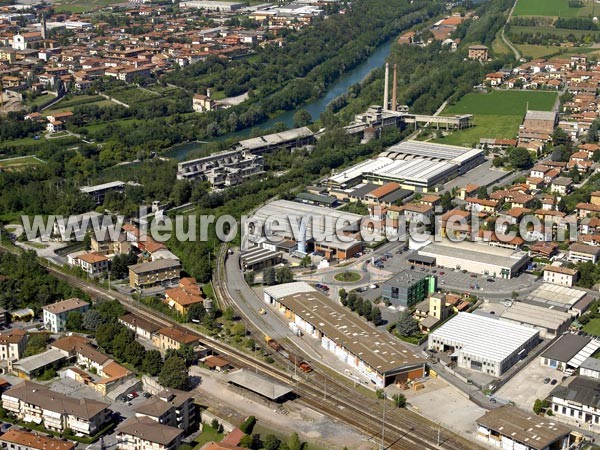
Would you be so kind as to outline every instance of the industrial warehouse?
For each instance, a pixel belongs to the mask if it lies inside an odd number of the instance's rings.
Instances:
[[[419,250],[418,255],[434,258],[434,264],[451,269],[466,270],[470,272],[502,278],[509,279],[517,275],[526,268],[530,259],[527,253],[505,248],[470,242],[455,242],[447,240],[432,243]]]
[[[351,257],[362,250],[362,242],[358,236],[362,216],[355,214],[318,206],[284,200],[276,200],[260,208],[244,222],[244,232],[251,236],[251,240],[272,251],[287,251],[291,253],[296,251],[302,255],[314,251],[322,252],[327,260],[334,258],[341,261]],[[305,224],[305,230],[301,224],[302,220]],[[291,241],[294,245],[290,246]]]
[[[376,158],[362,162],[330,177],[326,181],[329,186],[337,188],[348,188],[364,182],[369,182],[380,184],[387,182],[398,182],[403,189],[419,192],[436,191],[436,187],[459,175],[466,173],[484,161],[484,154],[482,149],[472,149],[454,146],[409,140],[395,145],[383,152]]]
[[[539,342],[539,334],[538,330],[478,315],[466,313],[460,313],[430,334],[428,338],[428,349],[444,353],[450,353],[450,357],[460,367],[484,373],[498,378],[511,367],[526,356]]]
[[[277,309],[307,334],[320,340],[322,347],[333,353],[341,360],[367,377],[379,388],[395,383],[404,383],[422,378],[425,373],[425,360],[408,349],[398,340],[385,332],[380,332],[362,319],[326,297],[304,282],[295,282],[266,288],[264,292],[264,301]]]

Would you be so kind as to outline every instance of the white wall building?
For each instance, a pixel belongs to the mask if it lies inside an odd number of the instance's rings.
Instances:
[[[60,332],[65,331],[66,322],[69,312],[81,312],[82,314],[89,309],[89,303],[86,302],[78,298],[73,298],[42,307],[43,309],[43,321],[44,325],[49,331],[56,332]]]

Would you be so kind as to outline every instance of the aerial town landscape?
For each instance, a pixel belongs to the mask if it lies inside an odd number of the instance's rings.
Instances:
[[[10,450],[239,450],[390,450],[478,449],[535,450],[600,449],[600,6],[599,0],[0,0],[0,444]]]

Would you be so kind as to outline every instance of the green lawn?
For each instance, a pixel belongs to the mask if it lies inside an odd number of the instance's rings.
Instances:
[[[219,442],[223,439],[224,435],[223,433],[218,433],[215,429],[210,426],[205,424],[202,432],[194,441],[197,445],[194,446],[194,450],[198,449],[208,442],[214,441],[215,442]]]
[[[600,319],[596,318],[598,319],[593,319],[585,325],[584,324],[583,330],[588,333],[596,336],[600,336]]]
[[[0,160],[0,168],[15,167],[20,166],[35,165],[39,165],[45,162],[34,156],[24,156],[22,157],[11,158]]]
[[[72,111],[76,106],[85,105],[83,104],[89,105],[93,104],[99,106],[118,105],[115,103],[110,101],[99,95],[77,95],[67,98],[66,98],[49,108],[48,111]]]
[[[513,13],[516,16],[542,16],[565,17],[578,17],[594,15],[597,9],[593,3],[588,1],[584,1],[584,6],[577,8],[573,8],[569,7],[569,0],[519,0]]]
[[[346,283],[359,281],[362,277],[360,273],[353,271],[345,271],[340,273],[339,273],[334,276],[334,279],[340,282],[346,282]]]
[[[56,96],[51,94],[44,94],[37,97],[27,105],[34,106],[42,106],[48,103],[56,98]]]
[[[473,127],[465,130],[457,131],[447,136],[433,140],[437,142],[452,145],[471,146],[479,142],[481,137],[494,138],[516,138],[518,128],[521,123],[528,104],[530,110],[552,110],[557,94],[553,92],[519,91],[501,91],[495,90],[487,94],[477,93],[467,94],[455,104],[449,106],[443,111],[443,115],[458,114],[474,114]]]

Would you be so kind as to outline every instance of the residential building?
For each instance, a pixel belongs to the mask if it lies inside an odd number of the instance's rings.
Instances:
[[[16,415],[19,420],[40,424],[50,431],[62,432],[66,429],[70,429],[74,432],[89,436],[94,435],[104,427],[110,419],[110,412],[106,403],[85,398],[80,399],[51,390],[47,386],[29,381],[25,381],[2,393],[2,407],[7,411]]]
[[[103,255],[97,253],[91,252],[87,253],[80,254],[73,258],[74,265],[78,266],[83,270],[91,277],[97,277],[102,275],[108,272],[110,259]]]
[[[592,356],[583,361],[579,368],[579,374],[586,377],[595,379],[600,381],[600,359],[596,358]]]
[[[182,278],[179,282],[179,287],[168,289],[165,292],[165,298],[164,302],[171,308],[176,310],[179,314],[184,315],[188,312],[188,310],[192,305],[201,304],[203,303],[204,299],[199,286],[194,278]]]
[[[165,286],[178,282],[181,268],[181,264],[179,260],[171,259],[160,259],[153,261],[129,266],[129,277],[130,287],[138,289],[143,289],[158,286]]]
[[[171,327],[163,328],[157,331],[152,337],[152,344],[160,350],[166,351],[170,349],[179,350],[183,345],[194,346],[198,345],[200,341],[198,335],[186,329],[172,326]]]
[[[184,433],[181,429],[165,425],[158,424],[153,420],[147,417],[133,417],[128,419],[118,426],[116,430],[118,443],[116,449],[125,450],[176,450],[180,445]]]
[[[24,355],[26,346],[28,340],[28,336],[24,329],[12,329],[0,334],[0,360],[8,360],[12,361],[19,360]]]
[[[191,394],[175,389],[166,389],[149,398],[139,406],[135,408],[136,417],[147,417],[161,424],[179,428],[186,432],[190,431],[196,423],[196,410],[193,398]]]
[[[75,443],[65,440],[34,432],[27,431],[13,427],[0,436],[0,447],[13,450],[75,450]]]
[[[422,332],[427,333],[437,324],[445,320],[453,313],[454,309],[452,305],[446,301],[447,294],[439,293],[432,293],[429,297],[416,305],[413,317],[419,321],[419,325]]]
[[[207,95],[195,94],[192,99],[192,107],[195,112],[207,112],[215,110],[217,106],[215,101],[211,97],[210,99],[210,93]]]
[[[600,255],[600,246],[593,246],[576,242],[570,245],[567,260],[574,262],[591,262],[595,264],[597,262]]]
[[[80,312],[82,314],[88,310],[90,305],[86,302],[78,298],[72,298],[49,305],[43,307],[43,321],[44,325],[48,330],[56,333],[59,332],[65,331],[66,321],[69,313],[74,312]]]
[[[560,385],[553,389],[548,398],[550,400],[552,412],[557,418],[579,424],[587,424],[596,426],[600,425],[600,403],[599,384],[597,379],[583,376],[577,376],[573,378],[568,378]]]
[[[573,286],[578,277],[579,272],[577,270],[564,267],[556,266],[552,265],[544,266],[543,273],[543,281],[555,284],[560,285],[571,287]]]
[[[563,450],[569,449],[571,429],[564,425],[558,424],[546,417],[536,415],[509,405],[489,410],[476,421],[477,429],[477,439],[482,440],[489,445],[503,449],[536,450]]]
[[[430,294],[436,291],[437,287],[437,277],[433,274],[410,270],[404,270],[386,282],[382,286],[382,297],[384,301],[388,301],[397,308],[405,310],[410,308],[419,302],[425,299]]]
[[[471,45],[468,49],[468,58],[474,60],[484,61],[488,59],[488,49],[489,48],[484,45]]]
[[[460,367],[484,373],[498,378],[511,367],[524,358],[539,342],[539,334],[538,330],[479,315],[460,312],[428,335],[428,348],[442,353],[453,352],[451,357]]]
[[[137,337],[149,340],[151,339],[153,334],[161,328],[161,326],[155,323],[145,319],[132,313],[128,313],[118,318],[118,322],[135,332]]]

